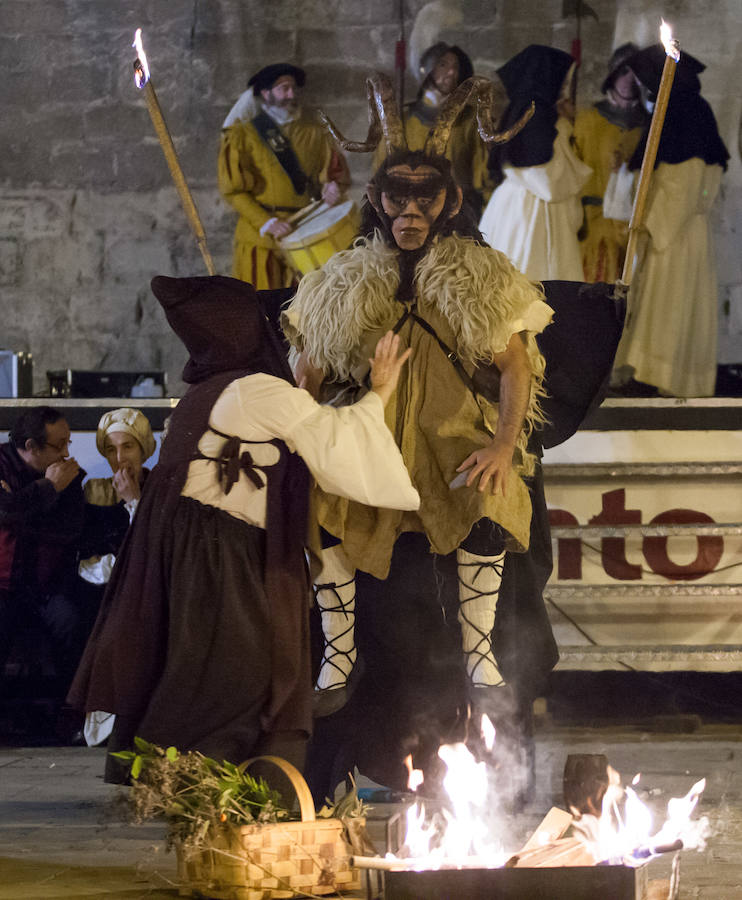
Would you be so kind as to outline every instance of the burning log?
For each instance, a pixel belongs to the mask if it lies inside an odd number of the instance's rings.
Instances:
[[[679,851],[684,848],[684,842],[680,839],[663,844],[658,844],[638,848],[631,853],[634,859],[647,859],[653,856]]]
[[[556,807],[552,807],[539,825],[534,831],[519,853],[520,855],[533,849],[541,847],[562,837],[571,825],[574,817],[569,813]]]
[[[520,852],[509,859],[505,865],[509,868],[527,867],[534,868],[576,866],[594,866],[596,861],[583,842],[576,838],[562,838],[543,846]]]

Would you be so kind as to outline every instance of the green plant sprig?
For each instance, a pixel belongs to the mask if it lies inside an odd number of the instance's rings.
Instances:
[[[271,788],[264,779],[251,776],[236,765],[227,761],[219,762],[198,752],[181,753],[174,747],[163,748],[137,737],[134,742],[136,750],[111,754],[131,765],[130,773],[132,782],[129,806],[131,817],[138,822],[153,818],[164,818],[168,826],[168,846],[179,842],[192,847],[204,846],[211,833],[226,825],[265,824],[287,820],[290,816],[280,794]]]

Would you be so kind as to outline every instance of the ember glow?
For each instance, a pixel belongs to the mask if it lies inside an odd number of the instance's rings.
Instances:
[[[663,20],[661,20],[660,34],[660,38],[665,50],[666,55],[673,58],[677,63],[680,58],[680,51],[678,42],[673,39],[671,27]]]
[[[142,41],[141,28],[137,28],[132,46],[137,51],[137,63],[135,63],[135,83],[138,88],[142,88],[149,81],[150,75],[146,54],[144,50]]]

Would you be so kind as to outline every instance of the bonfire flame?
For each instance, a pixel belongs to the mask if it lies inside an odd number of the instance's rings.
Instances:
[[[440,746],[438,756],[447,765],[443,785],[449,799],[448,806],[429,814],[420,799],[409,807],[406,814],[407,832],[399,858],[388,853],[388,861],[398,861],[406,869],[429,870],[444,867],[501,867],[510,857],[496,837],[504,827],[504,821],[496,821],[500,804],[493,794],[491,773],[485,761],[477,761],[464,743]],[[641,776],[635,775],[631,786],[622,787],[620,774],[609,766],[607,787],[600,816],[586,814],[573,821],[574,832],[596,862],[636,866],[658,854],[684,848],[703,850],[710,831],[707,817],[691,820],[705,786],[705,779],[695,783],[685,797],[672,799],[668,802],[666,821],[655,831],[652,812],[639,796],[638,787]],[[409,774],[408,786],[416,791],[423,782],[423,773],[413,767],[410,755],[405,761]],[[489,753],[494,743],[495,730],[490,721],[482,717],[482,739]]]
[[[584,815],[574,826],[596,861],[632,865],[663,852],[680,849],[703,849],[709,833],[709,824],[706,816],[694,821],[690,818],[705,787],[705,778],[695,784],[684,798],[672,798],[668,803],[666,820],[659,830],[653,832],[653,814],[631,786],[624,788],[615,780],[616,772],[609,767],[610,783],[603,800],[602,816]],[[637,786],[639,779],[637,775],[632,783]]]
[[[497,867],[504,864],[506,856],[501,845],[493,839],[489,812],[498,805],[491,795],[490,775],[486,762],[476,760],[464,743],[440,746],[438,756],[447,765],[443,786],[449,798],[449,806],[428,816],[424,804],[419,800],[407,810],[404,850],[406,862],[419,869],[433,869],[443,865],[463,865],[476,858],[482,866]],[[483,715],[481,727],[482,741],[489,752],[493,748],[495,737],[495,728],[487,717]],[[408,788],[415,791],[423,782],[423,772],[412,767],[411,755],[404,760],[409,773]]]
[[[410,791],[415,792],[422,784],[424,780],[423,770],[415,769],[413,767],[411,754],[405,758],[404,763],[408,771],[408,779],[407,786]]]

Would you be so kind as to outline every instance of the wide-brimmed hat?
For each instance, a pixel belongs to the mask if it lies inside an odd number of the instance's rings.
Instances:
[[[288,75],[293,77],[298,87],[303,87],[306,80],[306,74],[304,70],[296,66],[289,63],[275,63],[262,68],[249,79],[248,86],[253,88],[253,93],[257,96],[264,90],[270,90],[275,83],[280,77]]]

